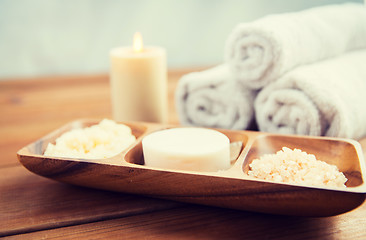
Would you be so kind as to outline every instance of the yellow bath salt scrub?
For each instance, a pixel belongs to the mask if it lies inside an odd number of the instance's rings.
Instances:
[[[136,137],[132,133],[130,128],[123,124],[118,124],[112,120],[104,119],[98,124],[86,128],[74,129],[63,134],[58,138],[56,140],[56,144],[49,143],[44,154],[46,156],[61,157],[87,159],[105,159],[116,155],[120,153],[136,141]]]
[[[266,180],[279,182],[301,184],[313,186],[344,187],[347,179],[342,172],[340,172],[336,166],[327,163],[323,161],[317,160],[313,154],[309,154],[299,149],[294,149],[294,150],[284,147],[275,154],[265,154],[258,159],[254,159],[250,165],[249,163],[250,169],[247,175]]]
[[[188,127],[182,127],[163,130],[151,133],[143,138],[142,143],[144,159],[146,166],[154,167],[177,170],[199,171],[206,172],[213,172],[230,168],[230,142],[227,136],[220,132],[211,129]]]

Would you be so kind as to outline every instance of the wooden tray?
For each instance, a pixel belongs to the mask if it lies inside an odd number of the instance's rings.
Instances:
[[[148,167],[144,165],[141,141],[142,137],[154,131],[178,126],[171,126],[137,122],[123,122],[132,128],[132,132],[137,138],[136,143],[126,150],[114,157],[102,160],[89,160],[46,157],[42,155],[49,142],[53,142],[63,133],[72,129],[94,125],[100,122],[93,120],[78,120],[60,128],[37,141],[23,148],[17,153],[19,161],[30,171],[42,176],[66,183],[99,189],[143,195],[153,197],[242,210],[285,215],[308,216],[331,216],[347,212],[364,203],[366,190],[365,177],[365,164],[360,144],[354,140],[317,137],[312,137],[280,135],[249,131],[242,131],[218,130],[228,136],[231,142],[240,141],[244,144],[239,156],[229,170],[217,172],[180,171]],[[252,160],[266,153],[275,153],[284,146],[291,148],[299,148],[308,153],[312,153],[319,159],[331,164],[335,164],[345,175],[348,179],[346,188],[342,189],[270,182],[253,178],[247,175],[248,167]]]

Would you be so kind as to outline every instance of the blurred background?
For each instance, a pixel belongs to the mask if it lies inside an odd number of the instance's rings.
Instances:
[[[126,45],[132,45],[133,34],[138,30],[142,33],[145,45],[157,45],[166,48],[168,56],[168,68],[183,68],[209,66],[223,62],[223,49],[227,37],[236,24],[253,20],[268,14],[302,10],[310,7],[331,4],[342,3],[351,1],[333,0],[219,0],[137,0],[133,1],[123,0],[80,0],[76,1],[66,0],[0,0],[0,79],[7,79],[23,77],[104,73],[109,72],[109,52],[111,48]],[[354,2],[363,2],[363,0],[355,0]]]

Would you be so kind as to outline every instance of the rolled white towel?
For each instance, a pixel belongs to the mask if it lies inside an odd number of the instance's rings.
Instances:
[[[254,93],[243,88],[233,81],[229,71],[228,66],[224,64],[201,72],[196,72],[185,75],[179,81],[175,95],[176,107],[180,122],[185,125],[232,129],[246,129],[249,125],[254,117],[253,104]]]
[[[331,5],[314,8],[298,12],[273,15],[268,16],[249,23],[242,23],[236,26],[233,31],[229,36],[225,48],[225,60],[231,66],[235,79],[253,89],[259,89],[281,76],[288,71],[297,66],[314,62],[341,54],[348,51],[360,48],[366,48],[366,9],[362,4],[348,3],[347,4]]]
[[[351,52],[338,57],[299,67],[289,72],[275,82],[264,88],[258,95],[255,101],[256,120],[261,131],[290,134],[309,135],[314,135],[351,138],[358,139],[366,135],[366,50]]]

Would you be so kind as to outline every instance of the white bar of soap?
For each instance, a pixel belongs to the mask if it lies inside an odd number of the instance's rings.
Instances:
[[[203,128],[186,128],[175,128],[158,131],[145,136],[142,141],[143,152],[145,164],[146,166],[178,170],[200,171],[207,172],[212,172],[220,170],[224,170],[230,168],[230,141],[227,136],[222,133],[215,130]]]

